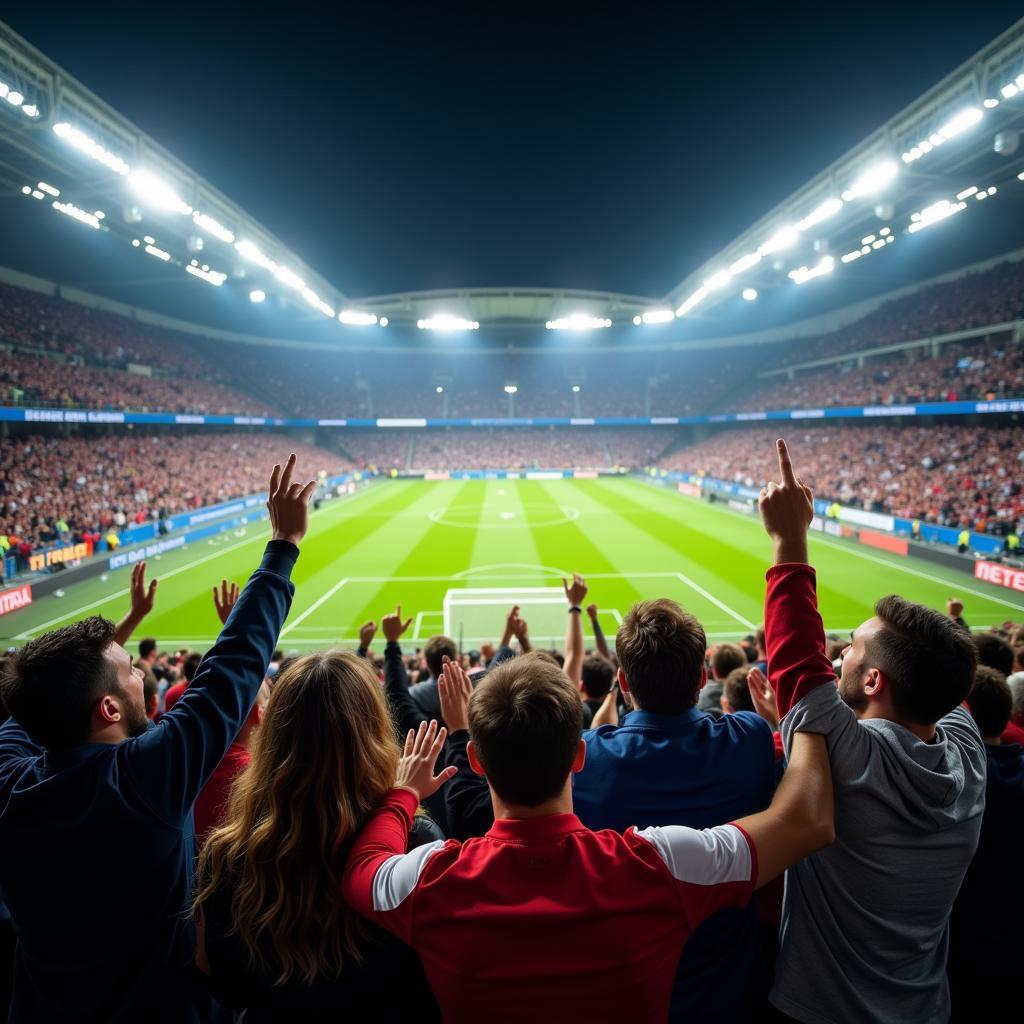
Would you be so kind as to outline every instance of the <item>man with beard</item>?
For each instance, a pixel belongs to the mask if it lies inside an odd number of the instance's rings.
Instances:
[[[857,628],[843,654],[841,678],[837,684],[817,607],[814,570],[808,563],[807,531],[813,515],[811,492],[795,475],[784,441],[777,442],[781,484],[771,483],[760,494],[761,517],[774,545],[774,566],[767,572],[766,631],[769,678],[777,690],[787,753],[797,731],[826,735],[834,785],[836,842],[799,862],[787,872],[780,950],[771,1002],[789,1018],[810,1024],[897,1021],[936,1024],[950,1020],[950,1002],[946,974],[950,910],[978,843],[985,798],[986,764],[982,736],[963,703],[974,679],[976,652],[970,636],[945,615],[892,594],[876,602],[875,615]]]
[[[291,572],[307,527],[307,505],[315,483],[291,483],[295,456],[273,470],[268,506],[273,534],[261,561],[184,696],[155,726],[146,717],[142,676],[122,644],[153,603],[155,583],[146,588],[141,564],[132,572],[132,610],[120,626],[96,616],[38,637],[15,654],[0,686],[0,695],[12,717],[0,730],[0,888],[9,907],[17,940],[11,1020],[22,1022],[192,1022],[204,1019],[203,998],[190,973],[196,938],[187,910],[192,894],[195,847],[191,809],[197,795],[216,769],[248,714],[262,682],[292,598]]]

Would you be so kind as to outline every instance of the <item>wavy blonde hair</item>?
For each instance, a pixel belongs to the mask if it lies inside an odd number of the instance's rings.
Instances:
[[[360,946],[368,934],[364,921],[342,901],[341,882],[349,845],[375,807],[394,784],[400,749],[380,684],[365,660],[346,650],[304,656],[283,670],[274,684],[261,726],[255,732],[250,765],[233,784],[225,823],[209,835],[199,858],[196,908],[223,885],[232,888],[233,933],[241,937],[253,967],[276,973],[278,984],[297,978],[307,982],[339,973],[347,957],[361,962]]]

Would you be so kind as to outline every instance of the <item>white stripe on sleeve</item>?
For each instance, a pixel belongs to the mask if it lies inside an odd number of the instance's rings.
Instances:
[[[379,912],[394,911],[412,892],[431,857],[442,849],[446,844],[446,840],[437,840],[414,849],[406,854],[397,854],[384,861],[378,869],[374,877],[372,891],[374,910]]]
[[[702,830],[679,826],[653,827],[636,831],[636,835],[653,845],[676,880],[699,885],[712,885],[731,882],[745,882],[751,880],[752,862],[747,839],[739,829],[728,824]]]

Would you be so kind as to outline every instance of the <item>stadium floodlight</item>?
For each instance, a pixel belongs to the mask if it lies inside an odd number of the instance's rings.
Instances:
[[[38,118],[40,115],[39,107],[35,104],[24,104],[21,109],[23,114],[33,119]]]
[[[235,249],[245,259],[273,272],[276,268],[275,262],[268,257],[252,242],[248,240],[243,240],[235,243]]]
[[[941,200],[911,215],[911,222],[908,228],[909,233],[915,233],[943,220],[961,211],[966,208],[966,204],[963,200],[952,204],[949,200]]]
[[[841,198],[832,197],[819,204],[811,213],[796,223],[796,229],[802,232],[831,217],[842,209],[844,204]]]
[[[101,228],[100,220],[93,213],[83,210],[72,204],[55,200],[52,204],[53,209],[95,229]]]
[[[842,198],[846,201],[863,196],[872,194],[879,191],[889,184],[898,174],[898,165],[893,161],[882,161],[869,167],[858,176],[843,194]]]
[[[513,384],[506,384],[503,389],[506,394],[512,395],[517,393],[518,389],[517,385]]]
[[[379,325],[382,327],[387,327],[389,323],[389,319],[385,316],[382,316],[379,321]]]
[[[761,252],[752,252],[744,255],[733,262],[729,267],[729,272],[734,276],[744,272],[759,263],[762,258]]]
[[[266,293],[261,289],[252,289],[249,294],[249,298],[252,303],[261,303],[265,301],[266,297]]]
[[[891,229],[887,226],[879,230],[879,236],[886,237],[891,235]]]
[[[338,315],[339,322],[349,325],[362,326],[370,326],[378,324],[378,318],[375,314],[349,309],[341,311]]]
[[[830,256],[826,256],[819,263],[812,267],[803,266],[789,272],[788,276],[797,284],[802,284],[808,281],[832,272],[835,262],[834,258]]]
[[[763,256],[768,255],[791,246],[798,240],[799,233],[793,225],[786,225],[778,230],[758,248],[758,253]]]
[[[676,311],[676,316],[681,317],[685,315],[694,308],[710,294],[709,289],[702,284],[686,299]]]
[[[37,185],[38,189],[56,198],[60,196],[60,190],[53,186],[41,181]]]
[[[23,94],[15,89],[8,89],[4,97],[9,104],[16,107],[20,107],[23,103],[25,98]]]
[[[220,240],[230,244],[235,241],[235,234],[212,217],[204,213],[195,210],[192,215],[193,222],[199,227]]]
[[[566,317],[562,317],[547,321],[545,327],[549,330],[562,330],[579,331],[606,328],[612,326],[612,321],[606,318],[593,316],[583,313],[577,312]]]
[[[32,197],[37,200],[42,200],[45,198],[45,194],[37,189],[31,191]]]
[[[995,98],[986,98],[983,102],[983,106],[987,109],[993,109],[999,105],[999,100]]]
[[[145,246],[145,251],[151,255],[165,262],[170,261],[171,258],[170,253],[162,249],[151,243],[147,243]]]
[[[129,177],[129,183],[134,191],[145,201],[152,203],[160,209],[189,216],[193,213],[193,208],[184,201],[174,190],[171,186],[161,180],[149,171],[135,171]]]
[[[576,384],[574,384],[571,389],[573,393],[578,393],[582,390],[581,389],[580,385]]]
[[[214,286],[219,287],[223,284],[227,277],[226,273],[211,270],[207,265],[199,266],[197,261],[193,260],[190,264],[185,267],[186,272]]]
[[[1024,181],[1024,172],[1022,172],[1017,175],[1018,180]]]
[[[957,193],[956,200],[963,200],[968,198],[972,195],[978,193],[978,186],[971,186]]]
[[[742,298],[747,301],[753,301],[758,298],[758,294],[757,290],[751,287],[749,287],[742,290]]]
[[[1011,82],[1001,88],[1001,94],[1006,99],[1010,99],[1016,96],[1020,91],[1020,89],[1015,82]]]
[[[862,256],[862,251],[858,249],[844,254],[841,258],[841,262],[846,264],[858,259]]]
[[[130,167],[124,160],[107,150],[94,139],[80,129],[66,122],[60,122],[53,126],[54,133],[65,142],[116,173],[124,176],[130,173]]]
[[[707,279],[703,280],[703,286],[709,290],[717,290],[726,286],[732,279],[732,273],[727,269],[717,272]]]
[[[641,314],[638,321],[648,325],[653,324],[661,324],[671,322],[675,317],[674,312],[670,309],[660,309],[647,311]]]
[[[417,320],[417,328],[427,330],[452,331],[479,330],[479,322],[458,317],[451,314],[442,313],[426,318]]]
[[[303,291],[306,287],[305,282],[293,271],[289,268],[282,265],[276,265],[273,271],[276,278],[284,284],[299,291]]]

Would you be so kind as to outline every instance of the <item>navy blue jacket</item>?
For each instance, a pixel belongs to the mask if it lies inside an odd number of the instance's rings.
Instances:
[[[195,847],[191,810],[196,796],[216,768],[251,709],[290,606],[293,588],[289,578],[299,550],[286,541],[272,541],[195,677],[175,707],[142,736],[116,744],[87,743],[61,752],[43,752],[12,719],[0,728],[0,886],[10,908],[18,940],[11,1019],[22,1023],[182,1021],[199,1020],[201,999],[193,971],[194,931],[188,912],[193,886]]]
[[[699,829],[722,824],[766,808],[772,799],[776,780],[773,734],[766,722],[752,711],[714,716],[693,708],[679,715],[665,716],[638,710],[628,714],[620,726],[604,726],[583,733],[587,748],[584,769],[573,777],[573,804],[577,816],[589,829],[623,831],[629,827],[681,825]],[[752,903],[748,908],[721,910],[698,927],[682,952],[672,1003],[671,1020],[711,1022],[754,1019],[755,1007],[763,1004],[768,982],[758,945],[756,909]]]

